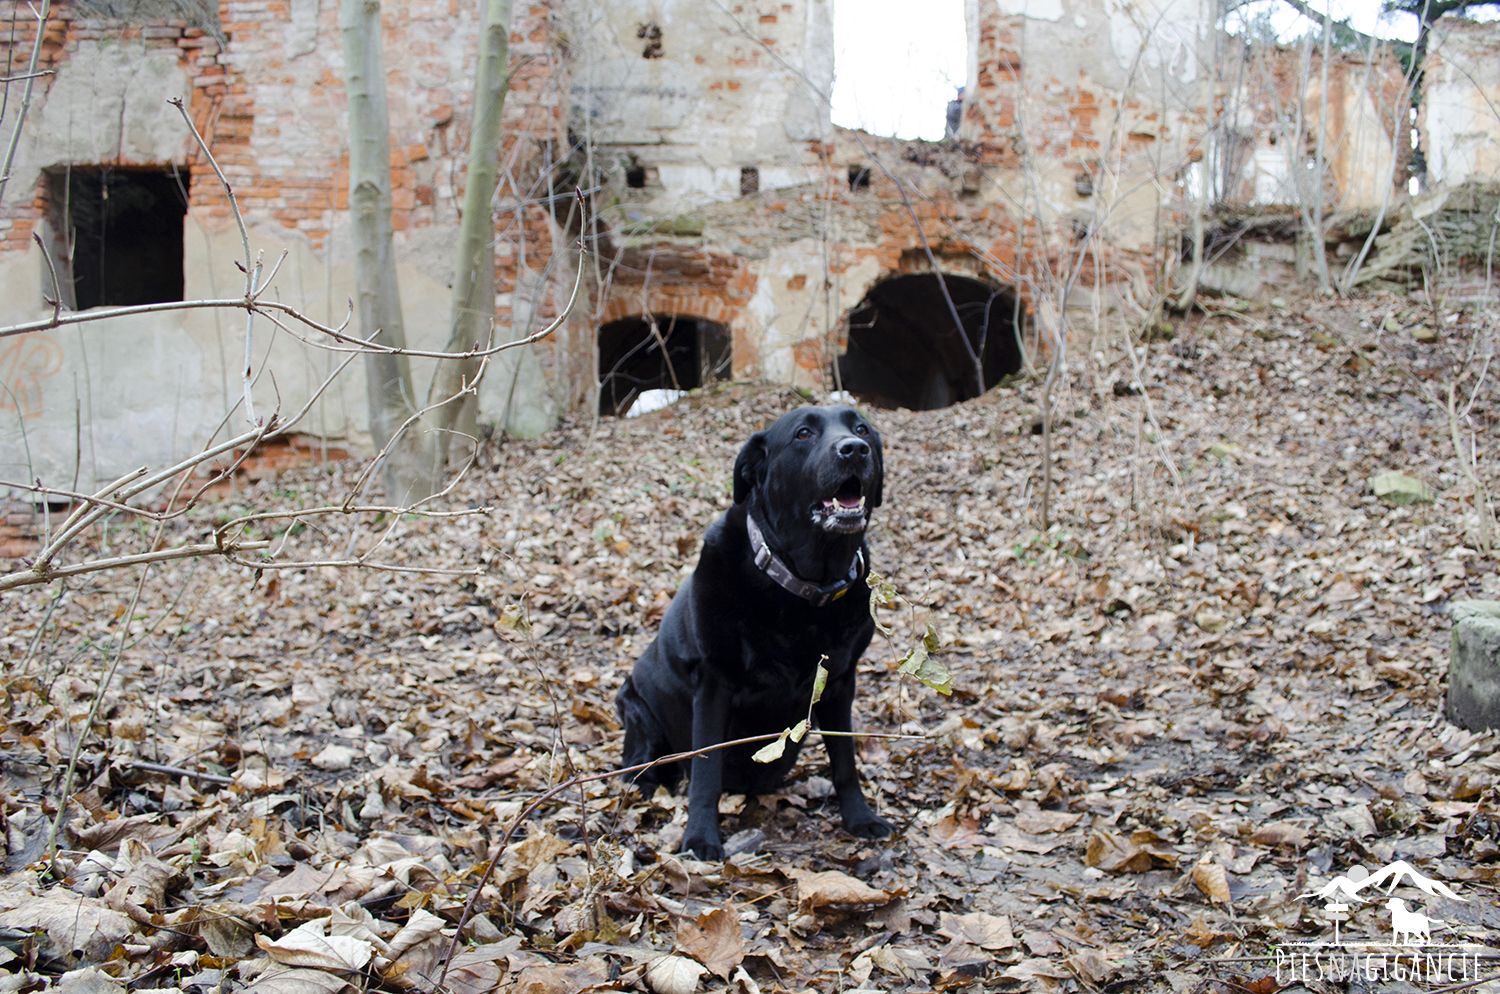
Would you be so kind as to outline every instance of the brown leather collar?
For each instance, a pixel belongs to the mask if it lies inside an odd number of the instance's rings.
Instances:
[[[865,563],[862,550],[857,548],[847,578],[822,586],[804,580],[797,576],[778,558],[772,553],[757,522],[747,510],[746,516],[747,528],[756,566],[783,589],[810,602],[814,607],[821,607],[838,600],[856,583],[862,579],[865,571]]]

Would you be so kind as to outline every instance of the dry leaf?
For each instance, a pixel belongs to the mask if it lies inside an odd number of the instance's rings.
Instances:
[[[957,915],[944,912],[940,916],[938,934],[988,950],[1002,950],[1012,948],[1015,943],[1009,916],[975,913]]]
[[[1153,867],[1152,855],[1132,843],[1111,832],[1096,831],[1089,838],[1085,859],[1086,865],[1111,873],[1145,873]]]
[[[512,950],[507,943],[493,942],[486,944],[464,947],[455,955],[449,967],[444,985],[445,989],[452,994],[489,994],[497,989],[508,972],[506,960]]]
[[[906,979],[912,978],[917,971],[931,970],[931,963],[926,956],[915,950],[900,949],[889,946],[881,946],[868,951],[871,962],[883,970]]]
[[[891,895],[884,891],[873,888],[858,879],[838,871],[815,872],[797,869],[785,871],[797,884],[798,904],[806,910],[831,905],[855,904],[860,905],[883,904],[890,900]]]
[[[1120,969],[1118,965],[1109,961],[1099,950],[1089,947],[1083,947],[1071,951],[1066,958],[1066,962],[1080,978],[1092,986],[1097,987],[1106,981]]]
[[[152,925],[151,912],[164,906],[167,889],[171,882],[182,875],[178,868],[159,859],[152,854],[146,844],[138,839],[126,839],[121,845],[115,871],[125,875],[102,896],[105,906],[124,913],[136,921],[148,925]]]
[[[1002,823],[994,840],[1000,846],[1018,851],[1039,854],[1046,854],[1065,844],[1063,839],[1055,837],[1047,839],[1027,835],[1021,832],[1012,823]]]
[[[695,922],[682,921],[677,925],[676,950],[695,959],[717,976],[727,980],[731,972],[744,958],[744,941],[738,916],[730,910],[721,908],[699,914]]]
[[[966,848],[976,848],[989,842],[989,838],[980,832],[977,820],[971,817],[960,818],[950,815],[933,823],[928,832],[930,838],[945,849]]]
[[[520,974],[513,989],[506,994],[577,994],[581,991],[595,989],[607,980],[607,968],[602,959],[596,956],[591,956],[574,964],[544,965],[527,966]]]
[[[44,957],[71,963],[77,951],[84,962],[102,963],[108,959],[117,945],[126,941],[132,932],[132,920],[123,913],[107,908],[99,900],[79,897],[62,890],[55,890],[27,900],[19,906],[0,914],[0,928],[39,934],[38,952]]]
[[[1029,930],[1023,933],[1022,940],[1027,950],[1035,956],[1042,957],[1058,955],[1063,950],[1055,938],[1048,932],[1036,930]]]
[[[1287,822],[1270,822],[1260,827],[1253,832],[1250,838],[1254,844],[1268,846],[1286,846],[1299,849],[1307,844],[1309,834],[1306,828]]]
[[[1017,828],[1024,832],[1033,833],[1053,833],[1067,830],[1074,826],[1081,818],[1083,814],[1040,809],[1034,801],[1022,801],[1018,806],[1015,822]]]
[[[1214,863],[1203,862],[1194,866],[1192,873],[1192,880],[1199,890],[1214,903],[1231,903],[1231,895],[1225,868]]]
[[[645,970],[645,981],[655,994],[692,994],[699,989],[700,979],[707,969],[691,959],[675,955],[666,955],[654,960]]]
[[[371,960],[374,951],[372,943],[350,936],[326,936],[327,918],[317,918],[307,922],[274,941],[261,934],[256,937],[256,944],[274,961],[288,966],[312,968],[322,970],[360,970]]]
[[[1012,791],[1025,790],[1029,785],[1033,774],[1030,766],[1025,759],[1019,757],[1012,759],[1010,768],[996,779],[995,785],[998,789]]]
[[[310,968],[292,968],[274,964],[261,973],[237,994],[340,994],[351,986],[349,981],[332,973]]]

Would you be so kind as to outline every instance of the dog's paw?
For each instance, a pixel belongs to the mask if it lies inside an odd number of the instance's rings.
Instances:
[[[878,839],[885,838],[895,833],[896,829],[894,825],[873,813],[866,811],[861,817],[844,819],[844,829],[856,837],[867,839]]]
[[[723,844],[718,838],[710,839],[702,837],[693,838],[685,835],[679,846],[679,855],[690,856],[698,860],[708,862],[723,860],[725,853]]]

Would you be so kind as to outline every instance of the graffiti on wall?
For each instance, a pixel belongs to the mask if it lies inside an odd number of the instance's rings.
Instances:
[[[0,412],[16,412],[22,418],[38,418],[42,411],[44,381],[61,370],[63,362],[63,349],[55,340],[43,333],[32,333],[0,341]]]

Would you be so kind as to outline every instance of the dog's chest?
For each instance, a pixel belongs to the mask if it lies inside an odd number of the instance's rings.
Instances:
[[[831,623],[834,618],[807,620],[789,612],[783,615],[752,626],[741,642],[741,663],[748,682],[785,690],[791,687],[810,689],[820,662],[834,676],[842,674],[854,661],[853,656],[862,649],[867,640],[857,624],[841,619],[842,623]]]

